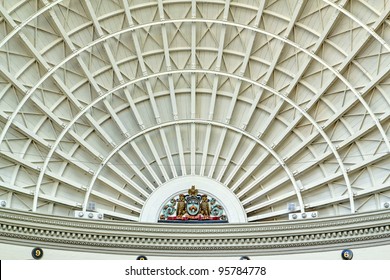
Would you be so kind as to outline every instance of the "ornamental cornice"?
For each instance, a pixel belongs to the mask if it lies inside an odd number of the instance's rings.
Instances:
[[[79,220],[75,218],[60,217],[5,209],[0,209],[0,219],[8,219],[16,221],[60,227],[73,227],[89,229],[93,229],[115,231],[130,231],[146,233],[147,232],[158,232],[167,233],[179,231],[183,233],[219,233],[224,232],[229,233],[238,232],[252,232],[287,231],[294,230],[345,226],[363,223],[369,224],[370,222],[383,221],[390,219],[390,211],[381,211],[362,214],[349,215],[330,218],[301,221],[269,222],[261,223],[263,222],[239,224],[239,227],[231,224],[217,225],[218,226],[206,225],[202,227],[185,224],[186,229],[180,225],[156,224],[129,222],[120,222],[84,220]]]
[[[314,220],[258,223],[242,224],[204,225],[186,225],[186,226],[163,224],[146,224],[130,222],[125,222],[78,220],[74,218],[57,217],[32,213],[21,212],[7,209],[0,209],[0,242],[23,245],[39,244],[46,247],[88,251],[97,251],[102,252],[123,254],[131,252],[150,252],[156,255],[188,255],[188,251],[196,255],[206,253],[210,254],[227,253],[231,255],[265,253],[280,253],[280,249],[286,253],[295,253],[300,251],[325,250],[335,247],[341,248],[347,244],[349,248],[390,244],[390,211],[384,211],[339,217]]]

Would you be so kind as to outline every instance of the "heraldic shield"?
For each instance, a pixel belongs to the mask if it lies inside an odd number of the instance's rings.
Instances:
[[[187,213],[192,216],[196,216],[199,213],[200,209],[200,199],[196,196],[190,196],[186,198],[187,204]]]
[[[227,218],[224,213],[224,209],[216,199],[211,196],[210,200],[206,194],[200,194],[194,185],[188,190],[188,194],[181,193],[177,196],[170,199],[162,208],[158,222],[189,222],[193,223],[197,222],[222,223],[228,223]]]

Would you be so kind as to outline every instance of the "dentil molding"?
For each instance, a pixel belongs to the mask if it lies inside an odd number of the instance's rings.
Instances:
[[[265,222],[234,224],[184,224],[180,225],[109,221],[87,220],[80,220],[76,218],[60,217],[6,209],[0,209],[0,242],[27,246],[38,245],[47,248],[60,249],[76,251],[123,254],[139,253],[166,256],[225,256],[285,254],[342,249],[385,245],[390,244],[390,211],[383,211],[335,217],[306,220],[277,222]]]

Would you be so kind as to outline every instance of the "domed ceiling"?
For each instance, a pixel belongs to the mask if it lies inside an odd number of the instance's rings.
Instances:
[[[90,201],[106,218],[138,221],[145,202],[152,193],[166,183],[180,177],[207,177],[226,186],[241,201],[249,221],[288,220],[288,204],[294,203],[297,211],[318,211],[320,217],[334,216],[378,210],[390,199],[390,120],[390,36],[390,1],[359,0],[353,1],[302,1],[278,0],[265,2],[257,0],[224,1],[66,0],[2,0],[0,4],[0,196],[8,208],[62,216],[73,216],[75,210],[85,210]]]

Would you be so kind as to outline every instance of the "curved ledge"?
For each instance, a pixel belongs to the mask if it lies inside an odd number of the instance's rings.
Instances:
[[[349,248],[386,245],[390,244],[390,211],[384,211],[312,220],[297,221],[213,225],[185,225],[149,224],[145,223],[79,220],[74,218],[58,217],[6,209],[0,209],[0,239],[1,243],[24,245],[40,245],[49,248],[78,251],[116,254],[141,253],[165,256],[214,256],[265,255],[289,254],[305,252],[323,251],[344,248],[347,244]]]

